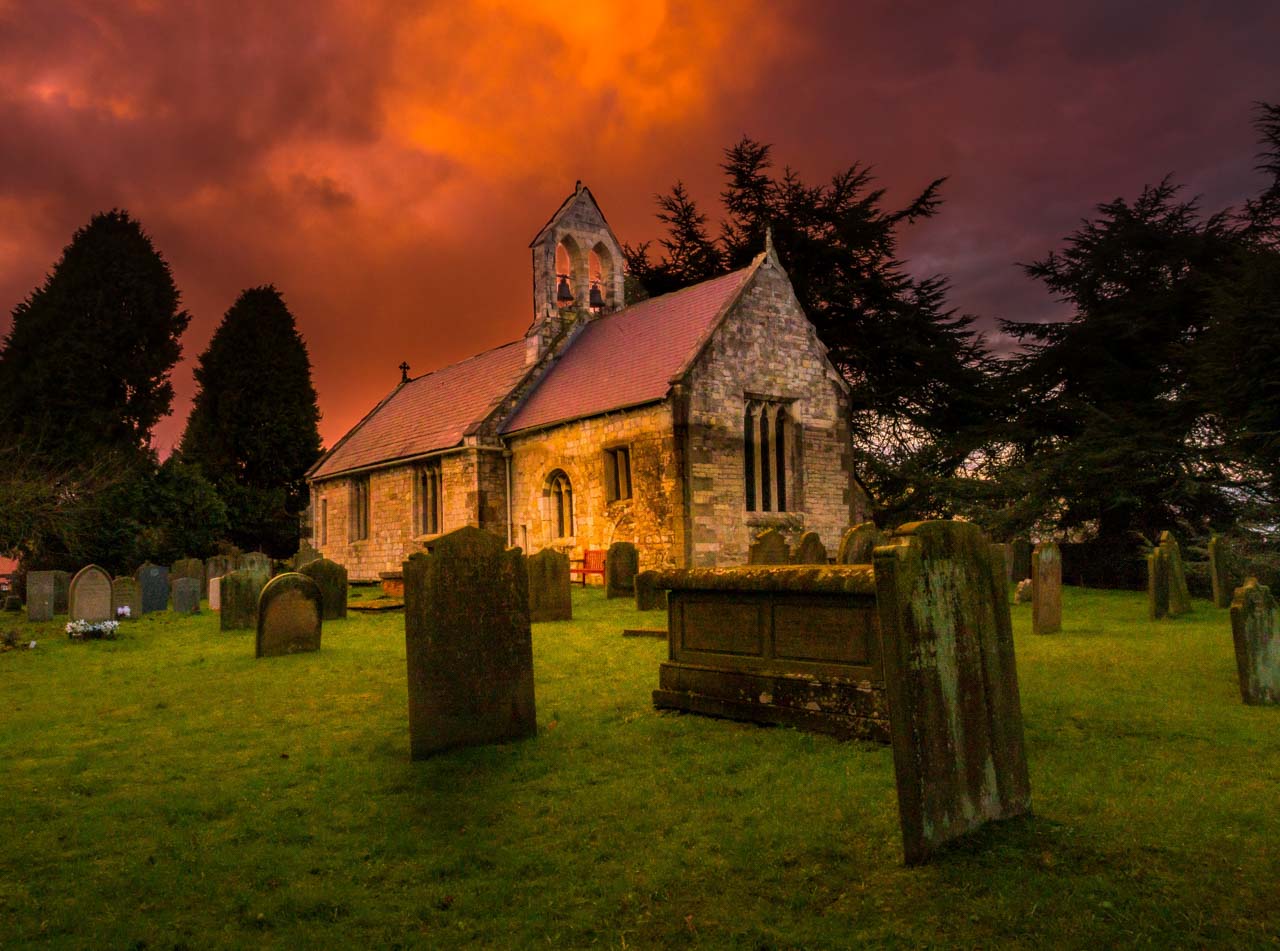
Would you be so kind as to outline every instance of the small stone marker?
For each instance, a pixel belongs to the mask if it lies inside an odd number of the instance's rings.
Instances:
[[[807,532],[803,535],[792,556],[792,564],[818,564],[823,565],[828,564],[828,557],[827,552],[817,532]]]
[[[1033,615],[1032,628],[1034,634],[1051,634],[1061,631],[1062,564],[1059,548],[1053,541],[1036,544],[1032,556]]]
[[[475,527],[464,527],[434,540],[426,553],[415,553],[404,563],[405,617],[411,756],[416,760],[450,748],[493,743],[535,735],[536,723],[529,600],[526,560],[518,549],[505,550],[499,537]]]
[[[256,571],[240,570],[223,575],[220,594],[221,603],[220,622],[220,630],[225,631],[247,629],[253,628],[256,624],[258,599],[261,591],[269,579],[265,573]]]
[[[553,549],[545,549],[527,558],[530,616],[532,622],[567,621],[572,619],[572,607],[568,555]]]
[[[1208,542],[1209,568],[1214,606],[1220,608],[1229,608],[1232,603],[1232,590],[1229,582],[1227,545],[1221,536],[1214,534]]]
[[[635,583],[636,609],[640,611],[650,611],[667,610],[668,604],[667,591],[654,583],[658,572],[649,570],[637,573]]]
[[[1244,703],[1251,705],[1280,705],[1280,617],[1277,613],[1277,603],[1267,586],[1259,584],[1256,578],[1248,578],[1244,585],[1236,589],[1230,608],[1230,613],[1241,695]]]
[[[1176,616],[1190,612],[1191,606],[1189,590],[1186,580],[1179,545],[1172,533],[1166,530],[1160,537],[1160,548],[1165,551],[1168,568],[1168,592],[1169,616]]]
[[[193,558],[185,558],[177,561],[170,568],[170,584],[180,578],[192,578],[199,581],[202,595],[206,583],[205,566],[201,560]]]
[[[136,575],[141,591],[142,613],[148,613],[167,610],[170,596],[169,571],[165,567],[145,562],[138,570]]]
[[[172,609],[174,613],[183,614],[199,613],[201,590],[201,581],[193,577],[180,577],[172,580]]]
[[[923,863],[939,845],[992,821],[1030,812],[1030,789],[1008,599],[1007,570],[1002,549],[991,544],[975,524],[956,522],[924,522],[904,525],[875,554],[875,579],[905,862],[910,865]]]
[[[1010,545],[1012,561],[1012,570],[1011,579],[1021,580],[1032,577],[1032,558],[1034,549],[1030,540],[1026,538],[1017,538]]]
[[[125,576],[115,578],[112,582],[112,619],[122,620],[126,618],[120,614],[120,608],[128,607],[128,619],[138,619],[142,615],[140,586],[133,577]]]
[[[299,572],[288,572],[272,578],[262,589],[258,600],[256,654],[258,658],[278,656],[302,652],[312,652],[320,650],[323,606],[321,589],[313,579]]]
[[[749,549],[748,564],[753,565],[784,565],[790,563],[790,548],[784,536],[778,530],[770,528],[758,534]]]
[[[836,560],[837,564],[872,564],[872,551],[880,542],[881,534],[873,521],[867,521],[854,526],[847,530],[841,541]]]
[[[113,619],[111,580],[106,571],[95,565],[89,565],[79,571],[72,579],[69,591],[69,616],[72,621],[83,620],[95,623]]]
[[[1153,620],[1158,620],[1168,616],[1170,603],[1170,589],[1168,555],[1164,548],[1157,546],[1150,551],[1147,556],[1149,617]]]
[[[237,560],[237,570],[244,570],[257,571],[270,576],[272,569],[272,563],[270,557],[263,552],[259,551],[240,555]]]
[[[28,619],[33,622],[50,621],[54,615],[54,571],[30,571],[27,575],[27,611]]]
[[[605,564],[606,598],[634,598],[634,583],[638,568],[638,552],[634,543],[624,541],[612,543],[607,551]]]
[[[221,611],[221,597],[222,575],[209,579],[208,584],[208,598],[210,610],[217,611]]]
[[[315,581],[321,593],[322,601],[322,620],[333,620],[346,618],[347,613],[348,573],[345,567],[327,558],[317,558],[306,562],[298,571]]]

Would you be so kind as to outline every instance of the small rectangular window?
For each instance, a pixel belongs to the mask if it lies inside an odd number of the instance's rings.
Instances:
[[[436,461],[421,466],[416,472],[415,487],[415,517],[417,534],[436,534],[442,532],[442,485],[441,464]]]
[[[611,448],[605,451],[605,478],[606,500],[611,502],[632,498],[632,487],[629,446]]]
[[[351,485],[350,526],[348,535],[351,541],[367,540],[369,534],[370,509],[369,500],[369,477],[354,479]]]
[[[327,545],[327,499],[321,499],[318,508],[318,516],[317,537],[320,545]]]

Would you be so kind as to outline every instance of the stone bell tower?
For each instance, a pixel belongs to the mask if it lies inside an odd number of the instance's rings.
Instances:
[[[578,182],[573,192],[531,242],[532,258],[534,318],[526,336],[526,364],[535,363],[559,336],[575,324],[624,307],[623,257],[620,246],[589,189]]]

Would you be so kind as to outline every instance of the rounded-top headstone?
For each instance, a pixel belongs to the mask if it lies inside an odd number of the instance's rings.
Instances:
[[[298,568],[298,572],[307,576],[317,583],[322,595],[322,615],[324,620],[332,620],[345,618],[347,613],[348,573],[345,567],[329,559],[321,557],[309,561]]]
[[[81,569],[71,580],[69,591],[69,616],[72,621],[83,620],[95,623],[112,619],[112,601],[111,578],[105,570],[96,565],[90,565]]]
[[[874,522],[868,521],[851,527],[846,532],[841,541],[836,560],[838,564],[872,564],[872,553],[876,545],[880,544],[881,534]]]
[[[271,579],[263,588],[258,598],[256,656],[260,658],[320,650],[322,619],[322,595],[319,586],[309,577],[298,572],[288,572]]]
[[[804,533],[793,554],[792,563],[797,564],[828,564],[828,558],[826,549],[817,533],[812,531]]]
[[[607,552],[605,565],[606,577],[606,598],[634,598],[634,581],[638,568],[638,552],[634,543],[623,541],[612,543]]]

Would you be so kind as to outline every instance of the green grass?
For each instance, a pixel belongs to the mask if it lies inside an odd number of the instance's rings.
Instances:
[[[1026,605],[1013,607],[1035,817],[990,827],[922,869],[902,867],[890,751],[787,730],[655,712],[650,701],[665,643],[618,636],[621,628],[653,626],[654,620],[592,590],[574,596],[577,621],[534,626],[539,734],[529,741],[409,762],[402,614],[359,616],[325,625],[323,652],[255,662],[252,633],[221,634],[215,616],[153,615],[127,625],[119,642],[69,643],[57,623],[19,626],[39,648],[0,654],[0,947],[458,947],[915,947],[1277,946],[1280,942],[1280,708],[1248,708],[1239,701],[1226,612],[1199,601],[1189,618],[1148,623],[1140,594],[1066,590],[1064,633],[1033,638]]]

